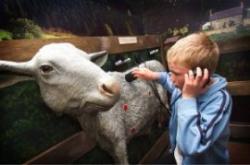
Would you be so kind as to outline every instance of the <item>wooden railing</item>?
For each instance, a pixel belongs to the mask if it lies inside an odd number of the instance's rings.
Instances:
[[[89,137],[85,134],[86,133],[82,131],[77,133],[57,144],[53,146],[47,150],[38,155],[24,163],[25,164],[60,164],[71,163],[76,160],[95,147],[96,143],[93,139],[87,138]]]
[[[158,35],[149,35],[145,36],[115,37],[80,37],[60,39],[52,39],[48,40],[42,39],[26,40],[22,40],[0,41],[0,59],[3,60],[24,61],[28,60],[43,46],[50,43],[67,42],[74,44],[77,47],[87,52],[94,52],[103,50],[107,50],[111,54],[115,54],[129,52],[138,50],[142,50],[152,48],[160,47],[160,41]]]

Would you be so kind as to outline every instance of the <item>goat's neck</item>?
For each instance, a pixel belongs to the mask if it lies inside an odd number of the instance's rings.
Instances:
[[[89,136],[95,137],[98,129],[98,123],[99,125],[98,118],[98,114],[89,114],[85,113],[77,117],[77,119],[81,126],[84,131],[89,132],[87,133],[91,135]]]

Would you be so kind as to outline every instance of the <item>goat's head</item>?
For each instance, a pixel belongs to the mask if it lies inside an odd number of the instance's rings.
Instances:
[[[27,77],[31,77],[35,79],[39,85],[42,97],[48,106],[53,110],[57,112],[77,113],[76,114],[83,112],[95,112],[109,109],[118,100],[120,92],[119,83],[100,68],[104,64],[107,59],[107,54],[105,51],[88,54],[85,52],[68,43],[54,43],[43,46],[29,62],[20,62],[0,61],[0,71],[7,71],[7,73],[12,73]],[[5,83],[0,85],[5,86],[10,85],[10,82]]]

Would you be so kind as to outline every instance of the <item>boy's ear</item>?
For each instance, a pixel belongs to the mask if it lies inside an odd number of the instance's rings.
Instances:
[[[31,80],[34,80],[34,78],[32,77],[20,75],[1,75],[0,78],[0,89],[10,86],[11,86],[19,82]]]

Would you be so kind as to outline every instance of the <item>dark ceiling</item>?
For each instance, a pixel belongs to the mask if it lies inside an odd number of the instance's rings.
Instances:
[[[209,10],[214,12],[238,6],[239,6],[242,1],[246,6],[250,6],[250,0],[40,0],[0,0],[0,28],[6,28],[9,23],[9,20],[19,18],[26,18],[31,19],[44,29],[58,29],[80,35],[88,35],[92,36],[97,35],[130,35],[153,34],[162,33],[169,28],[180,27],[188,25],[190,29],[194,31],[198,29],[202,24],[208,20]]]

